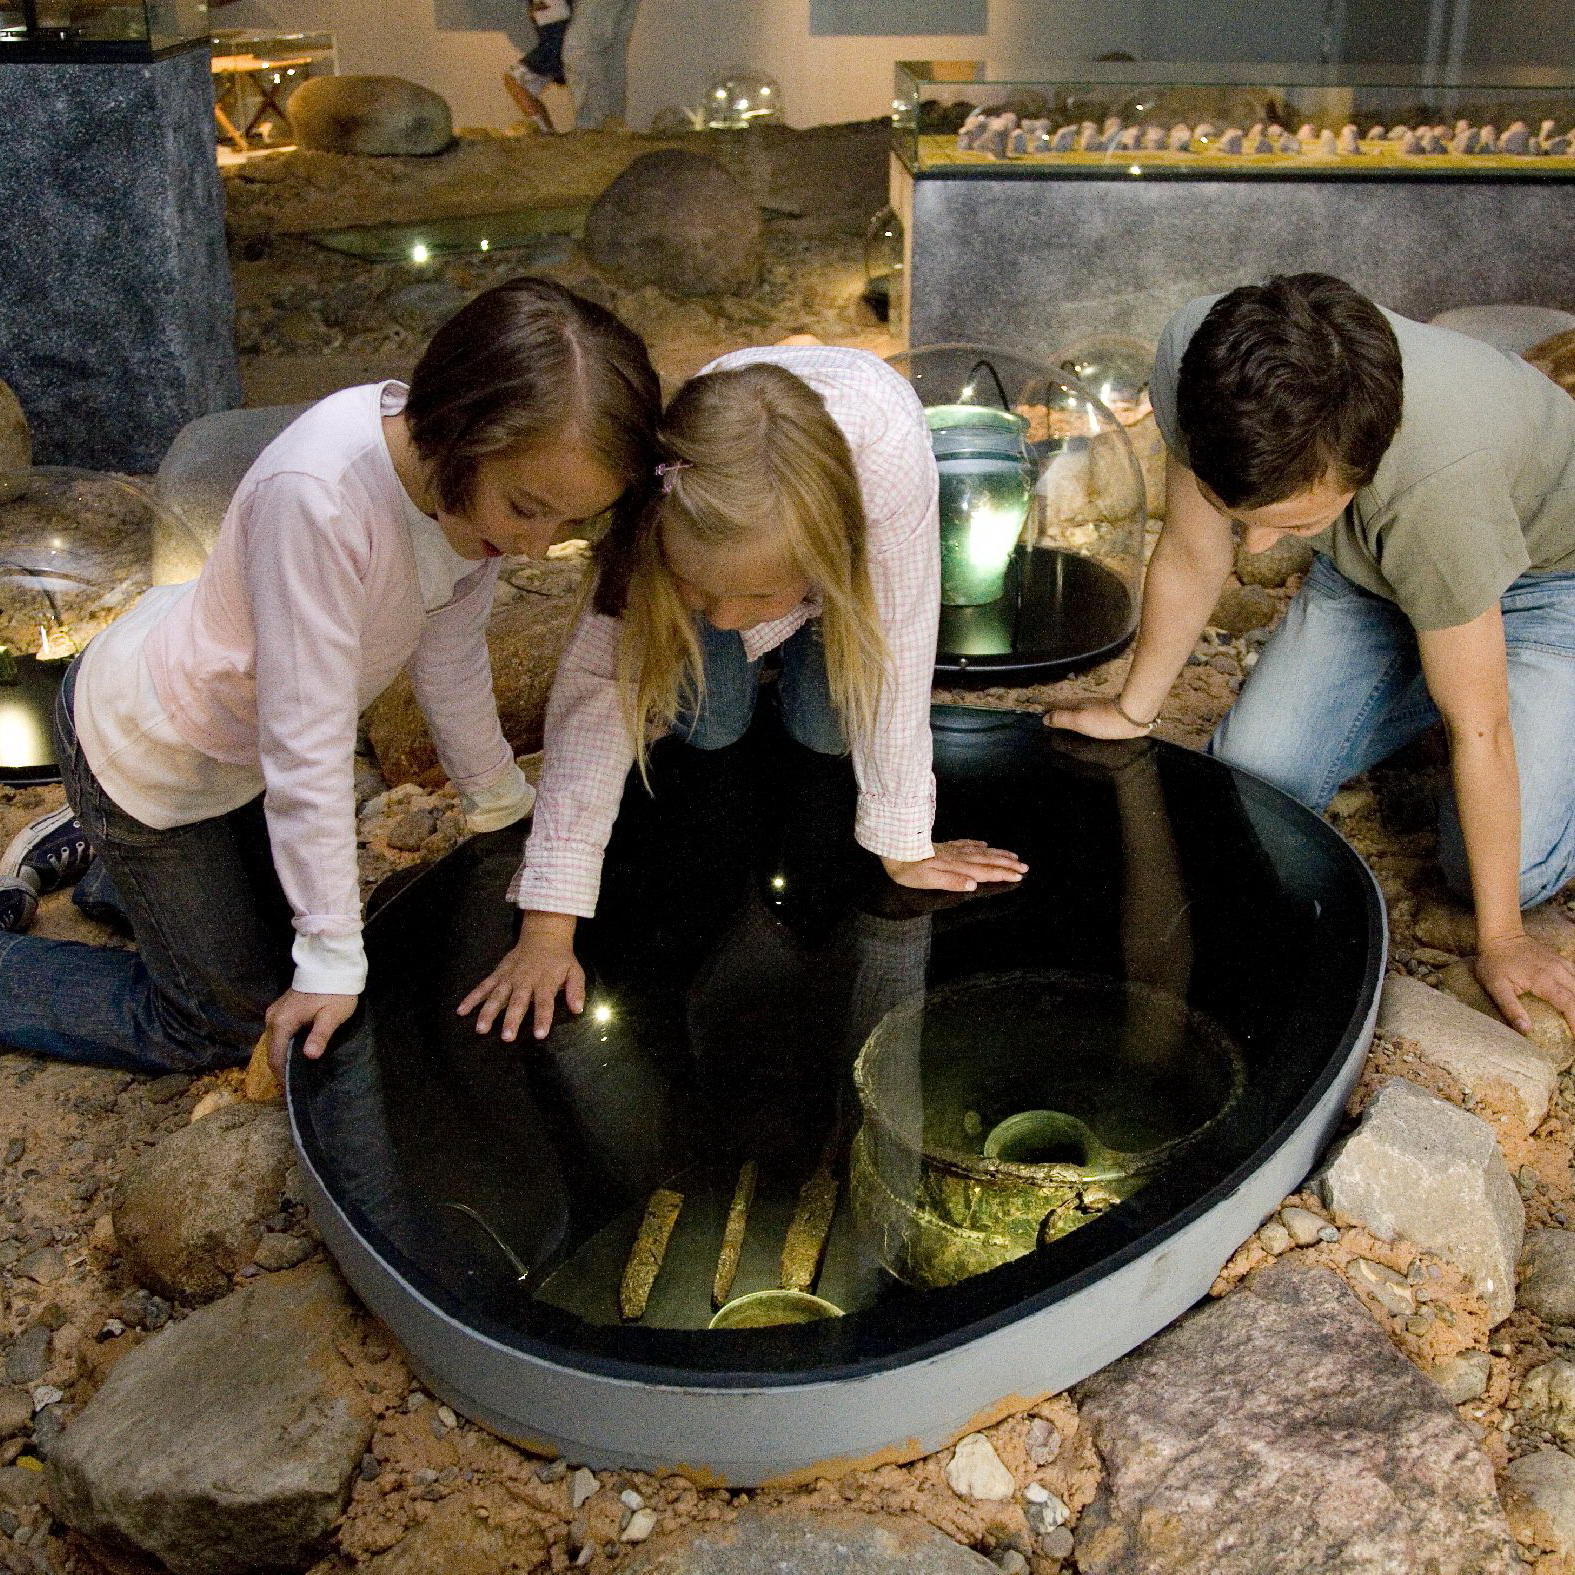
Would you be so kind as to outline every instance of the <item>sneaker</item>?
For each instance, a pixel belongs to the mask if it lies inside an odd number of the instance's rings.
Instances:
[[[554,128],[546,107],[539,95],[547,84],[545,79],[528,70],[521,62],[507,70],[504,76],[504,86],[527,120],[540,132],[554,134]]]
[[[0,932],[22,932],[30,927],[36,914],[39,896],[37,878],[30,869],[16,876],[0,878]]]
[[[70,807],[66,807],[33,821],[17,834],[0,857],[0,880],[31,872],[41,892],[53,891],[75,883],[95,857],[92,848]]]

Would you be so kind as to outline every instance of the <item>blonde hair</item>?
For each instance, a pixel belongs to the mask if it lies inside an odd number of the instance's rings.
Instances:
[[[694,377],[675,395],[662,420],[657,439],[674,467],[642,516],[632,541],[608,542],[596,601],[600,611],[623,614],[617,676],[628,699],[626,716],[643,771],[650,740],[670,731],[682,709],[704,705],[703,665],[692,613],[685,607],[661,549],[663,528],[682,531],[704,546],[722,548],[778,542],[786,563],[818,593],[829,693],[849,741],[870,737],[888,670],[889,653],[869,574],[866,519],[851,450],[818,394],[781,366],[758,363]]]

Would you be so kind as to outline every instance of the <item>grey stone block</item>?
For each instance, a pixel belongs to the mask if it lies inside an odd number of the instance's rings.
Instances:
[[[307,403],[225,411],[199,417],[179,430],[158,468],[156,489],[160,501],[177,512],[200,547],[201,557],[191,564],[191,541],[184,536],[174,539],[155,524],[153,579],[163,585],[193,578],[215,543],[227,506],[245,475],[265,447],[311,405]]]
[[[0,170],[4,171],[6,222],[0,226],[0,376],[12,386],[33,424],[34,463],[151,472],[178,430],[194,417],[241,402],[222,191],[213,152],[213,91],[207,51],[191,50],[154,62],[83,64],[0,63]]]
[[[349,1318],[341,1283],[330,1268],[264,1278],[171,1326],[120,1360],[103,1386],[65,1429],[50,1455],[48,1476],[53,1512],[64,1522],[108,1547],[151,1555],[176,1575],[231,1575],[308,1567],[338,1517],[372,1433],[373,1415],[338,1349]]]
[[[1554,1326],[1575,1324],[1575,1231],[1556,1229],[1539,1229],[1526,1232],[1520,1264],[1517,1304]]]
[[[1534,1130],[1547,1114],[1558,1078],[1555,1068],[1522,1035],[1419,980],[1401,976],[1385,980],[1378,1018],[1378,1029],[1413,1041],[1427,1061],[1448,1071],[1469,1091],[1489,1081],[1504,1084],[1514,1093],[1526,1130]]]
[[[1434,324],[1477,339],[1513,354],[1519,354],[1553,336],[1575,328],[1575,313],[1550,307],[1515,304],[1494,304],[1454,308],[1436,315],[1432,320]]]
[[[1401,1237],[1456,1264],[1473,1282],[1495,1324],[1509,1315],[1514,1305],[1514,1277],[1524,1232],[1524,1207],[1490,1127],[1479,1118],[1399,1078],[1386,1081],[1358,1127],[1335,1151],[1320,1178],[1324,1197],[1330,1209],[1387,1240]]]

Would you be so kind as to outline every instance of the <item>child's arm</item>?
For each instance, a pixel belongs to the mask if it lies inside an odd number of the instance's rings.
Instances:
[[[271,477],[247,501],[244,529],[244,588],[254,623],[258,756],[264,778],[271,857],[294,916],[294,980],[268,1013],[271,1053],[280,1069],[292,1035],[309,1023],[308,1053],[321,1054],[334,1030],[348,1018],[365,981],[356,844],[353,774],[369,544],[367,532],[327,486],[303,475]]]
[[[1140,621],[1133,658],[1121,695],[1115,701],[1100,699],[1051,708],[1045,723],[1101,738],[1132,738],[1146,734],[1207,623],[1234,561],[1234,543],[1229,520],[1203,498],[1193,473],[1173,457],[1166,458],[1166,519],[1145,576]]]
[[[494,561],[479,568],[457,587],[454,601],[430,616],[407,669],[418,704],[427,720],[445,773],[458,789],[471,832],[498,830],[530,813],[534,794],[515,762],[498,718],[486,634],[498,570]]]
[[[545,759],[524,863],[511,885],[507,896],[526,911],[519,939],[497,968],[459,1003],[460,1016],[477,1009],[477,1031],[486,1033],[501,1016],[503,1038],[514,1040],[527,1012],[533,1010],[533,1035],[543,1038],[550,1027],[556,995],[561,988],[570,1011],[583,1008],[584,976],[572,952],[576,919],[594,914],[600,882],[602,859],[635,753],[616,676],[619,621],[585,610],[576,622],[558,669],[547,709]]]
[[[1575,1030],[1575,969],[1554,950],[1524,933],[1519,903],[1521,835],[1519,782],[1511,724],[1507,664],[1501,611],[1498,603],[1467,624],[1417,633],[1424,678],[1443,719],[1450,745],[1451,769],[1477,918],[1478,950],[1475,968],[1481,983],[1510,1024],[1525,1033],[1532,1025],[1518,996],[1532,992],[1557,1008]]]

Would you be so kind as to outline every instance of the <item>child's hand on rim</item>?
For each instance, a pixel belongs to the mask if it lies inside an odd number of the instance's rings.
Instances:
[[[515,1040],[528,1011],[533,1008],[533,1037],[543,1039],[551,1027],[556,999],[561,989],[567,1009],[576,1016],[584,1009],[585,975],[574,954],[572,941],[577,920],[573,915],[527,910],[518,941],[498,966],[460,1002],[456,1012],[464,1017],[477,1007],[476,1032],[486,1034],[502,1013],[501,1038],[507,1043]]]
[[[882,863],[891,879],[899,885],[915,889],[972,891],[982,884],[1020,881],[1028,866],[1012,853],[973,839],[960,839],[937,844],[930,858],[914,861],[903,861],[882,857]]]
[[[354,1012],[359,996],[352,994],[309,993],[291,989],[275,1000],[265,1013],[269,1066],[280,1087],[284,1087],[286,1063],[291,1042],[296,1032],[310,1024],[310,1030],[303,1044],[303,1055],[312,1060],[322,1056],[332,1035]]]

